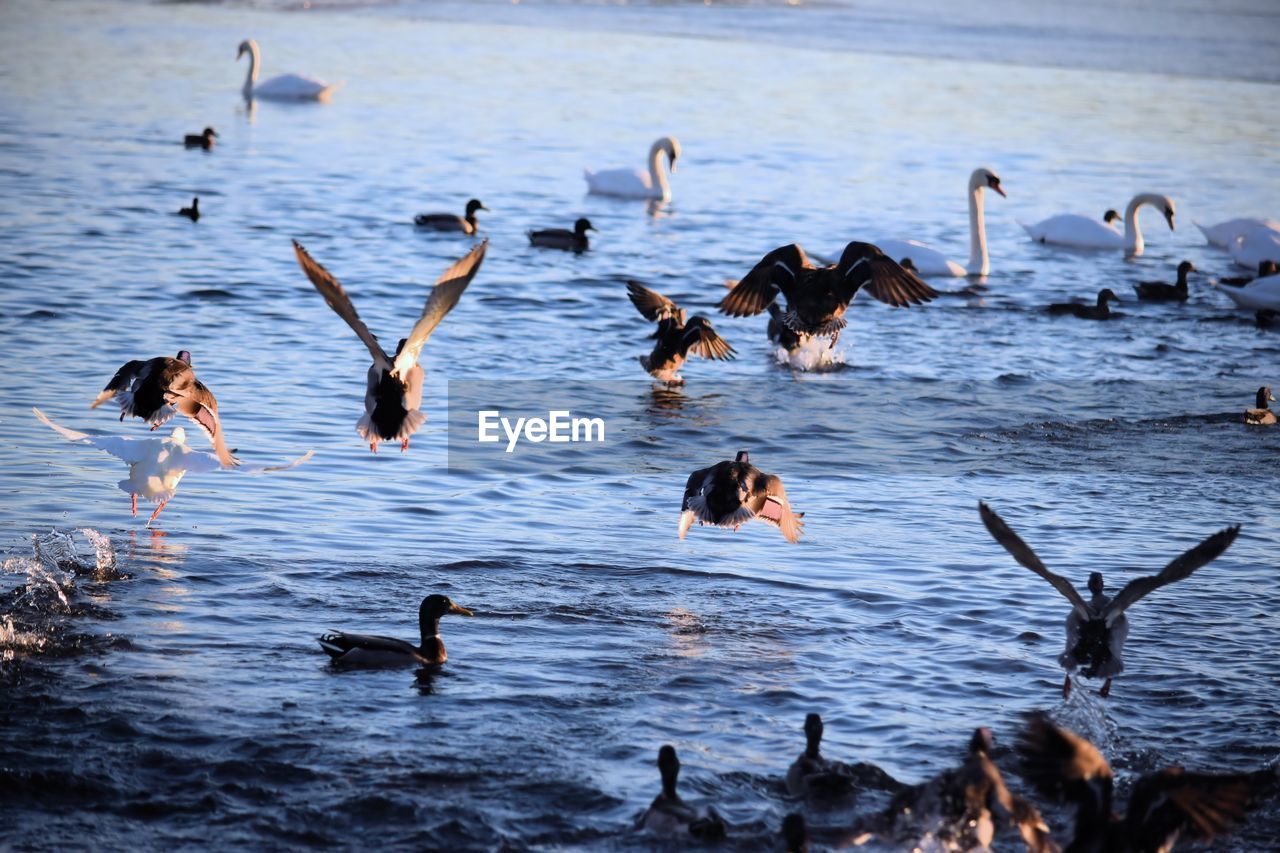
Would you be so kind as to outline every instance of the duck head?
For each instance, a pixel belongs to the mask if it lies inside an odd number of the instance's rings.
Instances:
[[[419,618],[420,622],[437,620],[444,615],[460,615],[469,617],[474,615],[472,611],[455,603],[447,596],[439,594],[433,594],[424,598],[420,606]]]
[[[1277,401],[1270,388],[1266,386],[1259,388],[1256,397],[1256,408],[1261,409],[1265,409],[1269,408],[1267,403]]]
[[[734,462],[750,465],[749,452],[745,450],[737,451]]]
[[[806,717],[804,725],[804,732],[806,736],[806,754],[812,757],[818,757],[820,750],[820,744],[824,729],[824,725],[819,714],[810,712]]]
[[[480,200],[473,198],[468,201],[465,209],[467,218],[472,218],[477,210],[481,210],[490,211]]]
[[[1179,278],[1184,280],[1188,273],[1199,272],[1189,260],[1184,260],[1178,266],[1177,271]]]
[[[1108,209],[1104,214],[1103,219],[1104,223],[1109,225],[1110,223],[1121,220],[1120,214],[1114,209]]]
[[[990,754],[994,744],[994,736],[991,729],[984,726],[975,729],[969,744],[969,755],[984,754]]]
[[[206,127],[203,131],[201,135],[207,140],[214,138],[220,138],[219,134],[211,127]]]
[[[1097,298],[1098,305],[1104,305],[1109,301],[1122,302],[1113,290],[1107,288],[1100,291]]]
[[[657,763],[661,776],[664,795],[671,798],[676,797],[676,785],[680,769],[680,764],[674,747],[670,745],[663,745],[660,749],[658,754]]]
[[[575,235],[581,238],[585,238],[585,232],[589,230],[592,231],[596,231],[588,219],[584,218],[580,218],[575,222],[574,229]]]
[[[1102,572],[1093,572],[1089,575],[1088,584],[1088,589],[1094,597],[1102,595],[1104,590],[1104,582]]]

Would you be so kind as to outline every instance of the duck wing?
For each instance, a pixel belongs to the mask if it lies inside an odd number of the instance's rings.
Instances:
[[[164,393],[165,401],[177,411],[192,420],[209,438],[214,445],[215,453],[223,466],[229,468],[238,466],[240,463],[227,448],[217,411],[217,404],[214,396],[203,383],[187,373],[183,377],[189,377],[191,381],[172,384]]]
[[[736,352],[714,329],[705,317],[698,315],[691,319],[685,329],[680,347],[685,354],[691,352],[704,358],[715,360],[734,360]]]
[[[121,367],[90,406],[92,410],[120,393],[131,389],[135,381],[143,374],[148,362],[141,360],[131,360]]]
[[[669,319],[675,319],[682,326],[685,322],[685,313],[676,303],[659,293],[645,287],[637,281],[627,280],[627,286],[629,298],[638,311],[648,320],[658,322]]]
[[[417,656],[419,652],[417,648],[408,642],[394,638],[372,635],[353,634],[342,632],[332,632],[321,636],[318,640],[323,649],[335,659],[357,649],[372,652],[379,652]]]
[[[1136,783],[1130,796],[1125,818],[1128,839],[1139,849],[1168,849],[1161,845],[1184,834],[1204,842],[1223,832],[1243,815],[1255,793],[1263,786],[1276,780],[1275,771],[1225,774],[1188,773],[1178,768],[1171,768],[1143,777]]]
[[[874,245],[855,241],[847,244],[835,269],[838,274],[837,292],[846,307],[860,289],[864,289],[877,300],[896,307],[908,307],[913,304],[921,304],[932,301],[939,293],[910,271],[905,269]]]
[[[478,270],[484,258],[488,243],[487,239],[477,245],[466,255],[456,262],[441,275],[433,288],[420,317],[411,331],[395,360],[391,375],[402,380],[417,362],[420,351],[434,329],[456,304]]]
[[[803,522],[800,515],[793,512],[780,478],[774,475],[762,473],[753,478],[749,496],[744,503],[753,513],[755,517],[777,526],[789,542],[796,543],[802,534]]]
[[[1080,594],[1068,580],[1048,570],[1031,548],[1006,524],[1002,518],[983,502],[979,502],[979,511],[984,524],[994,539],[1006,549],[1018,563],[1031,570],[1047,581],[1069,601],[1077,613],[1084,619],[1094,618],[1092,612]]]
[[[719,303],[719,309],[727,315],[737,317],[757,315],[765,310],[774,300],[780,291],[790,300],[806,271],[814,268],[799,244],[789,244],[769,252],[733,288]]]
[[[298,261],[303,271],[328,304],[352,329],[366,346],[375,362],[382,369],[390,368],[391,359],[381,347],[376,338],[360,318],[350,298],[338,280],[310,256],[310,254],[294,239],[293,244]]]
[[[1111,787],[1114,777],[1107,761],[1092,743],[1067,730],[1054,725],[1042,711],[1032,715],[1016,746],[1023,775],[1041,794],[1059,800],[1065,800],[1081,805],[1086,805],[1105,819],[1110,797],[1105,789]]]
[[[1144,596],[1163,586],[1188,577],[1196,570],[1217,558],[1233,543],[1240,530],[1240,524],[1223,529],[1177,557],[1156,575],[1139,578],[1128,583],[1104,608],[1103,617],[1109,626],[1129,607]]]

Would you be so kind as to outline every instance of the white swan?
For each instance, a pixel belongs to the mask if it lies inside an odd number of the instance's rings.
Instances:
[[[1251,310],[1269,309],[1280,312],[1280,274],[1255,279],[1247,284],[1239,287],[1214,283],[1217,288],[1232,299],[1239,307]]]
[[[1270,219],[1248,218],[1236,218],[1208,226],[1201,225],[1198,221],[1194,223],[1203,234],[1209,244],[1221,248],[1229,249],[1234,245],[1236,238],[1258,229],[1270,230],[1280,235],[1280,222]]]
[[[1280,263],[1280,232],[1264,228],[1256,228],[1241,235],[1236,236],[1229,250],[1236,265],[1256,270],[1260,263],[1268,260]]]
[[[661,164],[661,155],[666,154],[671,172],[675,171],[676,162],[681,152],[680,144],[674,137],[664,136],[654,142],[648,155],[648,172],[636,169],[622,168],[593,172],[589,169],[584,169],[584,176],[588,184],[588,193],[626,198],[655,199],[665,202],[670,200],[671,195],[666,173]]]
[[[968,187],[969,222],[970,230],[970,255],[967,267],[962,267],[957,263],[948,259],[945,255],[923,243],[913,240],[890,239],[874,241],[886,255],[898,261],[909,257],[919,274],[926,276],[941,276],[988,275],[989,266],[984,216],[984,189],[989,188],[1005,197],[1005,193],[1000,185],[1000,178],[989,169],[977,168],[971,174]]]
[[[247,39],[239,45],[237,60],[247,52],[251,58],[243,89],[244,98],[249,101],[256,99],[279,100],[310,100],[325,101],[340,84],[329,84],[314,78],[293,74],[280,75],[258,83],[260,64],[260,50],[255,40]]]
[[[1160,209],[1172,231],[1174,227],[1175,204],[1168,196],[1155,193],[1143,193],[1134,196],[1127,206],[1124,217],[1124,234],[1119,233],[1106,224],[1087,216],[1072,214],[1064,214],[1051,217],[1033,225],[1021,224],[1033,241],[1063,245],[1078,248],[1123,249],[1134,255],[1143,254],[1145,244],[1137,218],[1138,209],[1143,205],[1149,204]]]

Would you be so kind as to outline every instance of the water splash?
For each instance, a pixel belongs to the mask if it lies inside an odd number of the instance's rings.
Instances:
[[[845,365],[844,352],[832,347],[829,339],[824,337],[811,337],[792,351],[780,346],[775,349],[774,355],[779,363],[794,370],[810,372],[838,369]]]
[[[0,566],[5,575],[24,575],[26,580],[15,589],[18,594],[11,604],[11,609],[32,608],[39,610],[60,609],[65,612],[70,606],[69,595],[78,577],[88,577],[98,580],[104,580],[117,576],[115,552],[109,538],[90,528],[82,528],[72,531],[51,530],[45,534],[31,534],[32,556],[17,556],[6,558]],[[77,540],[75,533],[81,534],[83,542]]]

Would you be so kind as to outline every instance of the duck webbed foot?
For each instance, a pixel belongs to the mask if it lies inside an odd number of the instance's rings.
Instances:
[[[409,438],[404,438],[401,442],[400,448],[402,453],[408,449],[410,441]]]
[[[1107,678],[1104,683],[1098,694],[1100,698],[1108,698],[1111,689],[1112,681],[1112,678]]]
[[[375,454],[377,453],[377,441],[370,441],[370,451]]]

